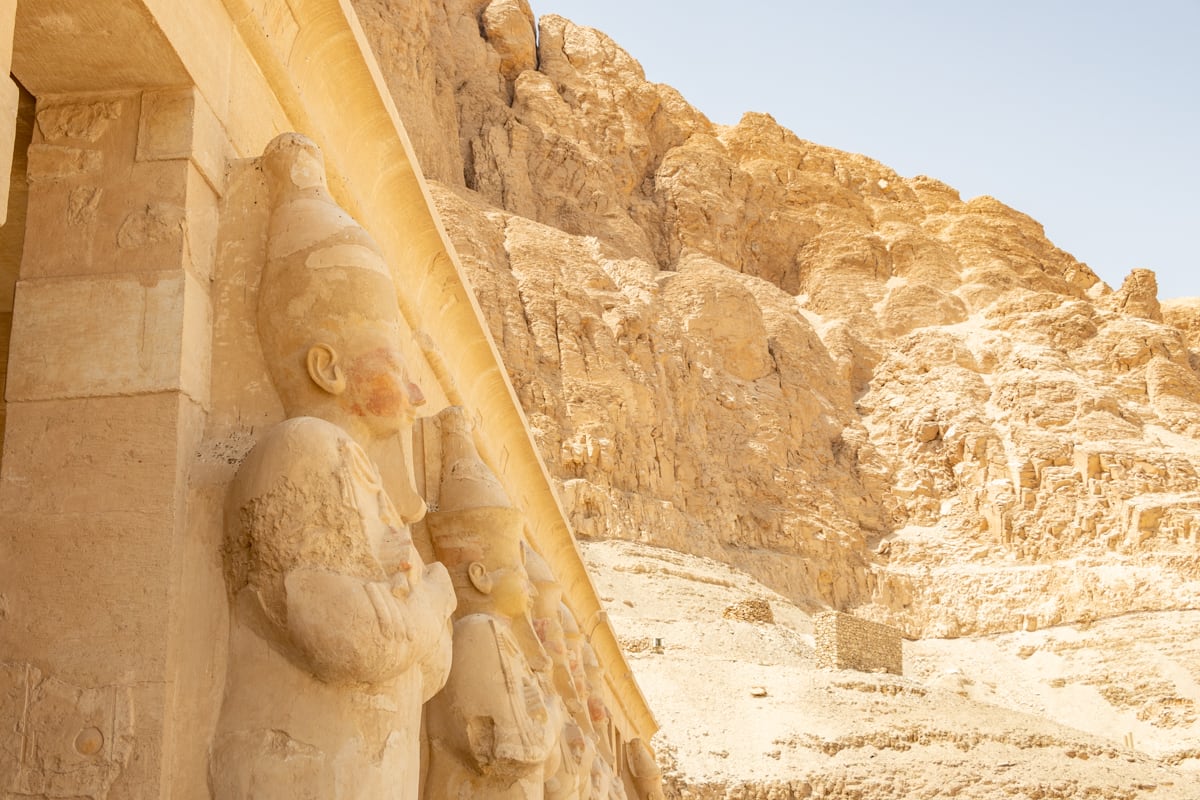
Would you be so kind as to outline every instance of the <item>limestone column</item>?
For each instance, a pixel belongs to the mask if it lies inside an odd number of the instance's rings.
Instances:
[[[3,200],[8,197],[10,186],[10,176],[17,125],[19,98],[19,89],[10,76],[11,69],[16,16],[17,0],[0,0],[0,68],[4,77],[0,77],[0,226],[7,221],[7,205]]]
[[[0,476],[0,794],[58,797],[204,797],[204,751],[188,739],[191,729],[207,729],[201,698],[213,692],[219,622],[204,612],[196,577],[216,555],[190,531],[186,512],[189,468],[204,424],[210,382],[211,310],[208,289],[214,259],[217,200],[224,167],[219,127],[197,92],[186,89],[37,97],[34,138],[28,152],[28,223],[14,304],[9,363],[7,420]]]

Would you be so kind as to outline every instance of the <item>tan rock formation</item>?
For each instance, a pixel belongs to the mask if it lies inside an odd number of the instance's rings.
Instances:
[[[1194,309],[1157,300],[1153,273],[1139,269],[1114,293],[1085,265],[1049,242],[1040,223],[988,196],[968,200],[935,178],[904,177],[868,158],[803,141],[764,114],[748,114],[734,127],[715,126],[670,88],[647,82],[635,60],[603,34],[549,14],[538,21],[537,64],[514,58],[525,31],[491,35],[481,19],[520,16],[506,4],[417,2],[432,31],[430,59],[446,66],[457,90],[425,86],[423,72],[402,63],[380,1],[358,0],[397,102],[439,107],[438,130],[457,132],[462,170],[434,170],[433,196],[463,261],[567,511],[581,535],[649,543],[734,564],[810,611],[829,606],[891,624],[913,635],[953,636],[1032,629],[1130,612],[1191,607],[1199,600],[1195,558],[1200,380]],[[456,157],[431,134],[416,137],[421,160],[443,165]]]
[[[1106,307],[1131,315],[1159,322],[1164,320],[1158,297],[1158,288],[1155,275],[1151,270],[1142,268],[1131,271],[1118,291],[1104,298]]]
[[[540,70],[520,73],[514,101],[459,94],[463,120],[503,113],[506,150],[491,149],[489,178],[436,194],[553,473],[581,535],[642,540],[743,564],[798,599],[844,607],[911,594],[903,574],[873,565],[868,544],[912,524],[931,524],[945,517],[983,544],[994,542],[1032,560],[1063,551],[1056,532],[1083,518],[1093,543],[1122,525],[1123,504],[1080,490],[1078,500],[1067,500],[1061,480],[1043,488],[1045,468],[1065,469],[1078,442],[1140,437],[1147,414],[1173,432],[1193,426],[1188,359],[1179,336],[1093,304],[1106,290],[1089,269],[1047,242],[1039,224],[988,197],[966,201],[934,179],[905,179],[873,161],[798,140],[765,115],[747,115],[737,127],[719,128],[641,77],[634,61],[603,35],[548,16],[540,21]],[[478,152],[501,133],[494,125],[482,138],[463,132],[464,148]],[[455,48],[495,48],[475,34],[456,38]],[[1150,286],[1144,275],[1116,296],[1143,297]],[[1013,611],[1039,590],[1014,588]],[[485,62],[477,60],[473,86],[486,82]],[[401,69],[388,77],[399,86],[409,77]],[[1013,471],[1029,461],[1024,480]]]
[[[1033,566],[1095,552],[1102,560],[1075,571],[1121,609],[1183,602],[1169,588],[1144,599],[1106,583],[1101,564],[1160,564],[1185,583],[1191,572],[1173,554],[1177,537],[1127,536],[1129,501],[1136,493],[1185,494],[1196,456],[1152,431],[1188,434],[1196,423],[1195,373],[1183,335],[1157,322],[1152,275],[1136,271],[1123,291],[1110,294],[1087,267],[1049,243],[1038,223],[988,197],[963,202],[953,189],[926,177],[907,179],[866,158],[803,142],[764,115],[749,114],[734,128],[715,127],[668,90],[645,82],[632,59],[604,36],[549,15],[541,20],[538,69],[519,73],[511,106],[500,93],[459,92],[459,115],[483,133],[460,131],[464,152],[488,153],[463,184],[434,187],[439,208],[473,278],[486,316],[579,533],[648,541],[742,565],[798,600],[847,608],[872,602],[880,615],[913,631],[1006,629],[1045,599],[1041,570],[1007,569],[1008,553]],[[937,524],[965,548],[982,548],[1009,590],[1001,608],[949,610],[911,580],[909,534],[885,543],[907,526]],[[1071,479],[1077,452],[1129,454],[1128,466]],[[486,58],[459,61],[475,88],[504,78]],[[494,43],[462,27],[453,50],[497,54]],[[916,543],[919,563],[953,569],[954,553]],[[1066,597],[1045,613],[1047,620],[1073,618],[1088,604]],[[398,94],[413,78],[400,67],[388,73]]]

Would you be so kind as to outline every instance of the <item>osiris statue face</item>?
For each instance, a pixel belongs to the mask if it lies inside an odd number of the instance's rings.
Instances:
[[[484,560],[472,562],[468,567],[468,575],[475,588],[489,597],[492,608],[500,615],[514,619],[528,614],[535,591],[527,573],[524,562],[524,554],[518,542],[517,546],[497,546],[484,556]]]
[[[403,356],[398,346],[398,332],[390,325],[380,324],[349,327],[337,336],[337,346],[320,342],[310,348],[306,357],[309,376],[318,387],[330,396],[344,414],[356,419],[376,437],[386,437],[409,429],[415,416],[415,409],[424,403],[425,399],[419,388],[410,380]]]
[[[510,617],[518,617],[529,612],[531,600],[532,586],[522,565],[505,565],[490,572],[493,583],[492,597],[498,611]]]
[[[340,396],[344,409],[351,414],[362,419],[374,433],[385,435],[408,429],[411,425],[417,408],[426,401],[418,387],[411,381],[395,336],[374,328],[366,328],[348,336],[347,351],[344,363],[346,391]]]

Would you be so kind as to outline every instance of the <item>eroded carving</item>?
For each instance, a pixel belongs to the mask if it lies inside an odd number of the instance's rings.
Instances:
[[[0,776],[0,794],[6,797],[42,797],[51,798],[104,797],[128,765],[133,749],[133,703],[130,688],[117,686],[86,688],[66,683],[27,664],[0,664],[0,719],[6,722],[0,729],[0,763],[15,765],[15,774]]]
[[[70,147],[45,144],[33,144],[28,149],[27,179],[32,183],[40,181],[53,181],[98,172],[103,164],[103,152],[96,150],[86,150]]]
[[[454,626],[453,663],[447,685],[426,707],[431,762],[424,796],[429,800],[469,797],[540,799],[543,795],[544,771],[561,728],[542,682],[531,667],[514,630],[529,614],[531,589],[524,564],[522,541],[524,520],[476,452],[462,409],[450,408],[440,414],[444,465],[440,488],[439,512],[431,512],[427,521],[436,555],[449,569],[460,602]]]
[[[182,235],[185,223],[185,210],[181,206],[157,202],[150,203],[128,216],[119,229],[117,235],[118,245],[123,248],[132,248],[141,247]]]
[[[260,289],[258,323],[263,353],[288,418],[265,434],[243,461],[230,492],[227,525],[227,578],[232,601],[230,657],[225,699],[213,748],[210,777],[215,798],[359,797],[409,799],[418,794],[420,705],[443,685],[449,668],[450,618],[456,600],[447,573],[440,564],[425,565],[412,544],[408,524],[424,515],[424,506],[414,492],[403,442],[422,394],[409,381],[398,343],[400,319],[393,283],[376,244],[328,195],[320,150],[306,137],[287,133],[270,143],[262,159],[272,201],[267,260]]]
[[[118,118],[121,112],[121,102],[116,100],[90,103],[75,103],[53,106],[39,111],[36,116],[38,126],[47,142],[65,139],[73,139],[97,142],[108,128],[109,122]]]
[[[641,738],[634,738],[627,743],[627,760],[630,773],[633,779],[633,783],[641,800],[664,800],[665,795],[662,786],[662,772],[651,750]]]
[[[96,186],[80,186],[71,190],[68,200],[67,215],[68,225],[79,226],[89,224],[95,220],[101,198],[103,194],[103,189]]]

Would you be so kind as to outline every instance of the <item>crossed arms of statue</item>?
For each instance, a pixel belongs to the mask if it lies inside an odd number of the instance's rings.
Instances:
[[[489,615],[473,614],[458,620],[454,628],[453,662],[449,680],[430,711],[430,735],[466,765],[479,774],[518,777],[542,770],[556,741],[556,726],[562,722],[551,713],[538,680],[530,670],[505,623]]]
[[[313,674],[327,683],[359,682],[376,683],[391,679],[415,663],[443,676],[448,666],[447,621],[453,609],[453,592],[445,567],[436,562],[424,568],[422,577],[405,597],[396,597],[392,581],[374,581],[313,569],[295,569],[284,578],[287,601],[287,634]]]
[[[378,477],[363,454],[338,427],[312,418],[295,418],[273,428],[243,461],[231,500],[230,567],[239,607],[264,637],[274,642],[297,664],[327,683],[377,683],[389,680],[415,664],[423,669],[430,694],[443,684],[449,667],[450,615],[457,604],[449,576],[440,562],[424,566],[404,531],[378,517],[384,503]],[[402,555],[383,556],[388,540]]]

